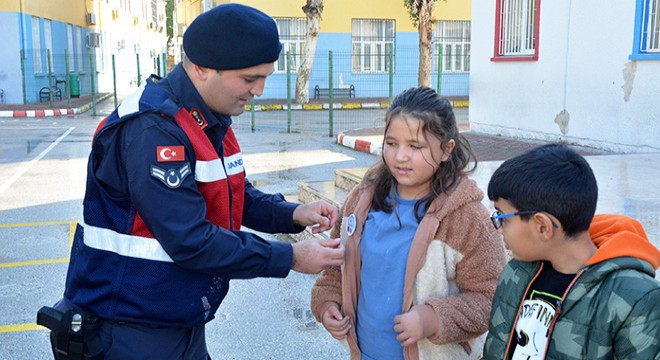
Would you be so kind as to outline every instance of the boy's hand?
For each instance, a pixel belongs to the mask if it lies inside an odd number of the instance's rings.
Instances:
[[[434,310],[428,305],[414,305],[409,312],[399,315],[394,318],[394,330],[398,333],[397,340],[404,346],[414,345],[418,341],[432,335],[437,331],[437,322],[433,320],[436,318]]]
[[[293,222],[302,226],[306,226],[319,225],[312,228],[312,233],[317,233],[325,231],[331,228],[337,220],[338,216],[338,209],[333,205],[321,200],[320,200],[309,203],[303,204],[296,207],[293,213]]]
[[[342,315],[338,305],[335,303],[331,303],[323,313],[322,318],[322,324],[326,329],[335,339],[340,340],[344,339],[348,332],[351,327],[350,318]]]

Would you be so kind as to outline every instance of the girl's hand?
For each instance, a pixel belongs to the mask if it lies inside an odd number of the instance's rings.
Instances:
[[[335,339],[340,340],[344,339],[346,335],[351,327],[350,318],[342,315],[338,305],[336,303],[332,303],[323,313],[322,320],[322,324],[326,329]]]
[[[435,311],[428,305],[414,305],[409,312],[399,315],[394,318],[394,330],[398,333],[397,340],[404,346],[414,345],[416,342],[433,334],[437,331],[437,322],[433,320],[436,318]]]

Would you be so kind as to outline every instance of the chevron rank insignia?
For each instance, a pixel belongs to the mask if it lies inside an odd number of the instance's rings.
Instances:
[[[152,176],[158,179],[168,187],[172,189],[176,189],[182,184],[184,179],[191,173],[190,166],[187,162],[183,166],[178,169],[172,169],[166,170],[161,168],[154,165],[151,165],[150,171]]]

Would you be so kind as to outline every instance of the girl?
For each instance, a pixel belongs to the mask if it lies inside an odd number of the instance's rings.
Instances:
[[[503,242],[492,226],[487,209],[481,202],[483,194],[467,175],[476,168],[476,160],[467,140],[459,133],[451,105],[429,87],[407,89],[395,98],[386,115],[382,160],[370,168],[361,183],[350,192],[341,210],[342,222],[332,230],[332,237],[341,237],[346,243],[346,257],[344,266],[324,270],[312,289],[311,307],[315,316],[336,339],[346,339],[352,359],[471,359],[480,356],[497,281],[506,259]],[[470,160],[475,160],[474,166],[468,170]]]

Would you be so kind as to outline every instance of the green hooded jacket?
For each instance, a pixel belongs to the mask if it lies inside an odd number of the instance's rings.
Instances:
[[[550,334],[544,359],[660,359],[660,283],[655,278],[655,270],[660,264],[660,251],[649,242],[640,223],[633,219],[620,215],[597,215],[592,222],[589,233],[598,250],[580,270],[567,290],[550,327]],[[524,297],[531,283],[544,266],[542,262],[525,262],[511,260],[501,274],[490,317],[489,332],[484,348],[483,359],[505,359]]]

